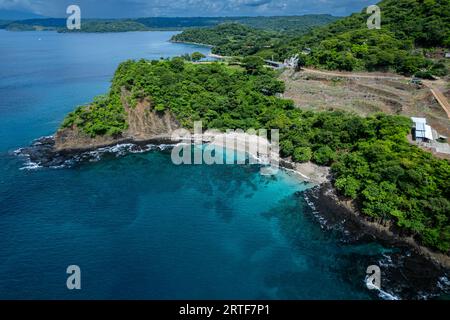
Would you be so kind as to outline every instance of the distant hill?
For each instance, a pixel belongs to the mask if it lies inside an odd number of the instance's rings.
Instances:
[[[364,70],[373,71],[391,71],[408,75],[419,74],[423,77],[443,76],[448,73],[448,62],[444,59],[432,62],[425,56],[443,56],[442,52],[450,46],[450,0],[384,0],[378,3],[381,10],[381,29],[369,30],[366,23],[369,16],[365,8],[359,13],[335,21],[326,16],[304,17],[300,20],[290,21],[291,17],[273,17],[267,20],[255,18],[251,26],[266,26],[265,30],[260,30],[227,25],[221,25],[208,28],[189,29],[174,37],[175,41],[198,42],[214,45],[213,52],[224,55],[258,55],[266,59],[274,59],[280,61],[304,52],[300,57],[302,64],[333,70],[360,71]],[[323,24],[311,27],[305,22],[315,18]],[[252,19],[238,21],[244,24]],[[274,34],[278,30],[278,35]]]
[[[377,4],[381,10],[381,32],[390,33],[390,36],[396,39],[409,42],[409,44],[420,47],[450,47],[450,0],[383,0]],[[350,16],[341,19],[324,27],[318,28],[305,37],[296,40],[300,43],[304,43],[310,45],[314,45],[318,41],[322,41],[343,35],[347,33],[355,33],[368,30],[366,23],[369,16],[365,8],[359,13],[355,13]]]
[[[282,31],[307,28],[325,24],[332,21],[336,21],[338,18],[330,15],[322,14],[316,15],[290,16],[275,16],[269,17],[265,16],[251,17],[200,17],[178,18],[167,18],[163,17],[157,18],[146,18],[136,19],[136,21],[145,25],[150,28],[166,27],[171,28],[177,27],[183,29],[193,27],[209,27],[224,23],[240,23],[255,28],[276,31]]]
[[[335,21],[338,18],[328,15],[306,15],[304,16],[274,17],[155,17],[132,19],[83,19],[81,30],[70,31],[65,28],[66,24],[66,20],[49,18],[45,19],[28,19],[16,21],[12,21],[3,24],[3,28],[13,31],[32,30],[56,30],[60,32],[115,32],[138,31],[161,30],[184,30],[188,28],[199,27],[199,28],[215,26],[224,23],[233,23],[237,22],[258,29],[262,29],[276,31],[286,31],[288,30],[293,32],[309,30],[315,26],[322,25],[331,21]]]
[[[65,26],[66,26],[66,19],[60,18],[47,18],[43,19],[29,19],[23,20],[13,21],[3,26],[8,30],[11,31],[21,31],[44,30],[56,30]]]
[[[368,29],[366,23],[369,16],[364,8],[361,13],[356,13],[325,26],[318,28],[307,34],[283,43],[273,49],[275,55],[281,59],[294,54],[305,48],[309,48],[313,51],[306,59],[306,63],[312,65],[329,69],[354,70],[388,70],[406,74],[412,74],[421,70],[427,70],[437,75],[443,75],[444,61],[437,66],[433,65],[423,57],[427,52],[436,48],[448,48],[450,44],[450,0],[383,0],[377,4],[381,10],[381,29]]]
[[[318,26],[322,26],[335,21],[341,17],[337,17],[327,14],[309,14],[311,15],[291,16],[284,16],[262,17],[249,17],[236,20],[235,21],[253,28],[260,29],[290,33],[301,32],[312,29]]]
[[[231,19],[227,19],[222,23],[215,26],[204,28],[192,28],[185,30],[180,34],[176,35],[172,38],[173,41],[184,42],[202,43],[214,46],[213,51],[214,53],[227,56],[236,55],[245,56],[260,53],[269,48],[279,47],[285,40],[304,34],[312,30],[316,27],[335,21],[340,18],[329,15],[306,15],[302,16],[253,17],[246,17]],[[270,57],[274,53],[270,51],[265,57]]]

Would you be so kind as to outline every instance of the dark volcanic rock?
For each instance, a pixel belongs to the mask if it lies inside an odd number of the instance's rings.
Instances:
[[[384,298],[394,296],[403,299],[427,299],[450,294],[450,270],[444,268],[428,259],[399,239],[385,235],[370,229],[358,220],[354,212],[337,201],[337,197],[331,183],[326,183],[303,192],[304,197],[312,209],[314,215],[324,229],[338,231],[342,244],[358,244],[373,241],[381,243],[384,247],[392,249],[387,253],[380,254],[373,262],[380,267],[382,275],[382,291],[379,295]],[[367,263],[367,257],[361,256],[359,262],[357,256],[353,256],[348,260],[352,262],[351,270],[356,265],[362,266]]]
[[[29,146],[15,151],[16,155],[26,158],[30,167],[48,167],[52,168],[64,166],[71,166],[84,161],[93,161],[101,159],[103,155],[108,155],[122,156],[126,154],[144,152],[156,149],[163,150],[172,146],[176,141],[169,140],[165,138],[156,138],[151,140],[135,142],[131,141],[91,149],[77,150],[63,150],[59,151],[55,149],[55,140],[53,136],[50,137],[43,137],[36,140]]]
[[[28,147],[22,148],[16,151],[16,155],[22,156],[28,158],[29,162],[34,164],[38,166],[47,167],[51,167],[60,166],[64,164],[71,156],[55,152],[54,149],[55,141],[53,136],[48,137],[43,137],[36,140]]]

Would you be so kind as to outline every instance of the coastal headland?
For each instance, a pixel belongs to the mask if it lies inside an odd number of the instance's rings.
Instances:
[[[242,127],[244,131],[250,127],[280,130],[280,166],[298,173],[301,179],[317,185],[314,190],[325,190],[307,199],[317,210],[317,214],[323,217],[332,215],[341,223],[351,220],[358,224],[361,233],[393,246],[408,247],[414,255],[428,259],[430,268],[448,275],[449,261],[446,249],[445,227],[438,225],[428,225],[415,230],[416,217],[410,217],[403,206],[404,202],[415,196],[408,193],[411,188],[404,189],[405,183],[417,183],[412,179],[416,166],[444,172],[449,163],[435,158],[407,142],[406,136],[410,130],[410,120],[400,116],[380,114],[363,117],[340,111],[325,111],[319,112],[299,110],[291,100],[281,99],[278,94],[284,91],[284,84],[276,78],[275,73],[260,66],[255,66],[252,60],[238,68],[221,63],[201,64],[188,63],[179,58],[166,61],[128,61],[120,65],[114,77],[110,92],[105,96],[96,99],[90,104],[78,108],[68,116],[53,137],[37,142],[30,148],[24,148],[20,152],[41,166],[58,166],[65,162],[67,158],[80,153],[130,143],[130,151],[144,151],[147,144],[175,144],[186,141],[173,139],[173,133],[182,128],[192,132],[193,122],[204,119],[206,129],[217,128],[222,131]],[[236,136],[238,142],[234,148],[239,151],[253,143],[269,143],[243,133]],[[218,133],[202,141],[219,145],[224,133]],[[378,161],[376,175],[368,169],[374,160]],[[414,202],[420,211],[428,205],[424,202]],[[404,160],[413,157],[418,158],[418,165]],[[428,237],[435,232],[441,232],[436,241]],[[445,177],[438,176],[437,184],[445,185]],[[343,206],[348,212],[344,215],[340,215]],[[360,180],[355,179],[355,173],[360,174]],[[436,272],[432,281],[436,287]],[[373,179],[381,180],[374,184]]]

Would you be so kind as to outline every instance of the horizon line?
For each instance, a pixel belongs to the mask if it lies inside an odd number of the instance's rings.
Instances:
[[[306,13],[308,14],[276,15],[257,15],[253,16],[247,15],[233,15],[211,16],[149,16],[133,17],[99,18],[91,17],[83,19],[88,20],[134,20],[150,18],[161,18],[178,19],[182,18],[186,19],[201,18],[265,18],[288,17],[293,17],[316,16],[329,16],[338,18],[347,17],[345,16],[334,15],[327,13]],[[7,21],[17,21],[36,20],[59,19],[67,19],[67,17],[52,17],[42,16],[40,17],[32,18],[16,19],[12,19],[4,18],[0,20]]]

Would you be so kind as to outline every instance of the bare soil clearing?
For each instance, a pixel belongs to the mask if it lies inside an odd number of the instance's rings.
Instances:
[[[445,80],[431,81],[424,81],[422,85],[411,84],[408,78],[393,74],[383,73],[356,73],[332,72],[308,69],[296,73],[291,70],[287,70],[281,75],[281,79],[285,81],[287,87],[283,97],[294,100],[297,107],[308,110],[343,110],[366,116],[378,112],[408,116],[425,117],[430,125],[442,135],[450,137],[450,106],[444,94],[448,84]]]

